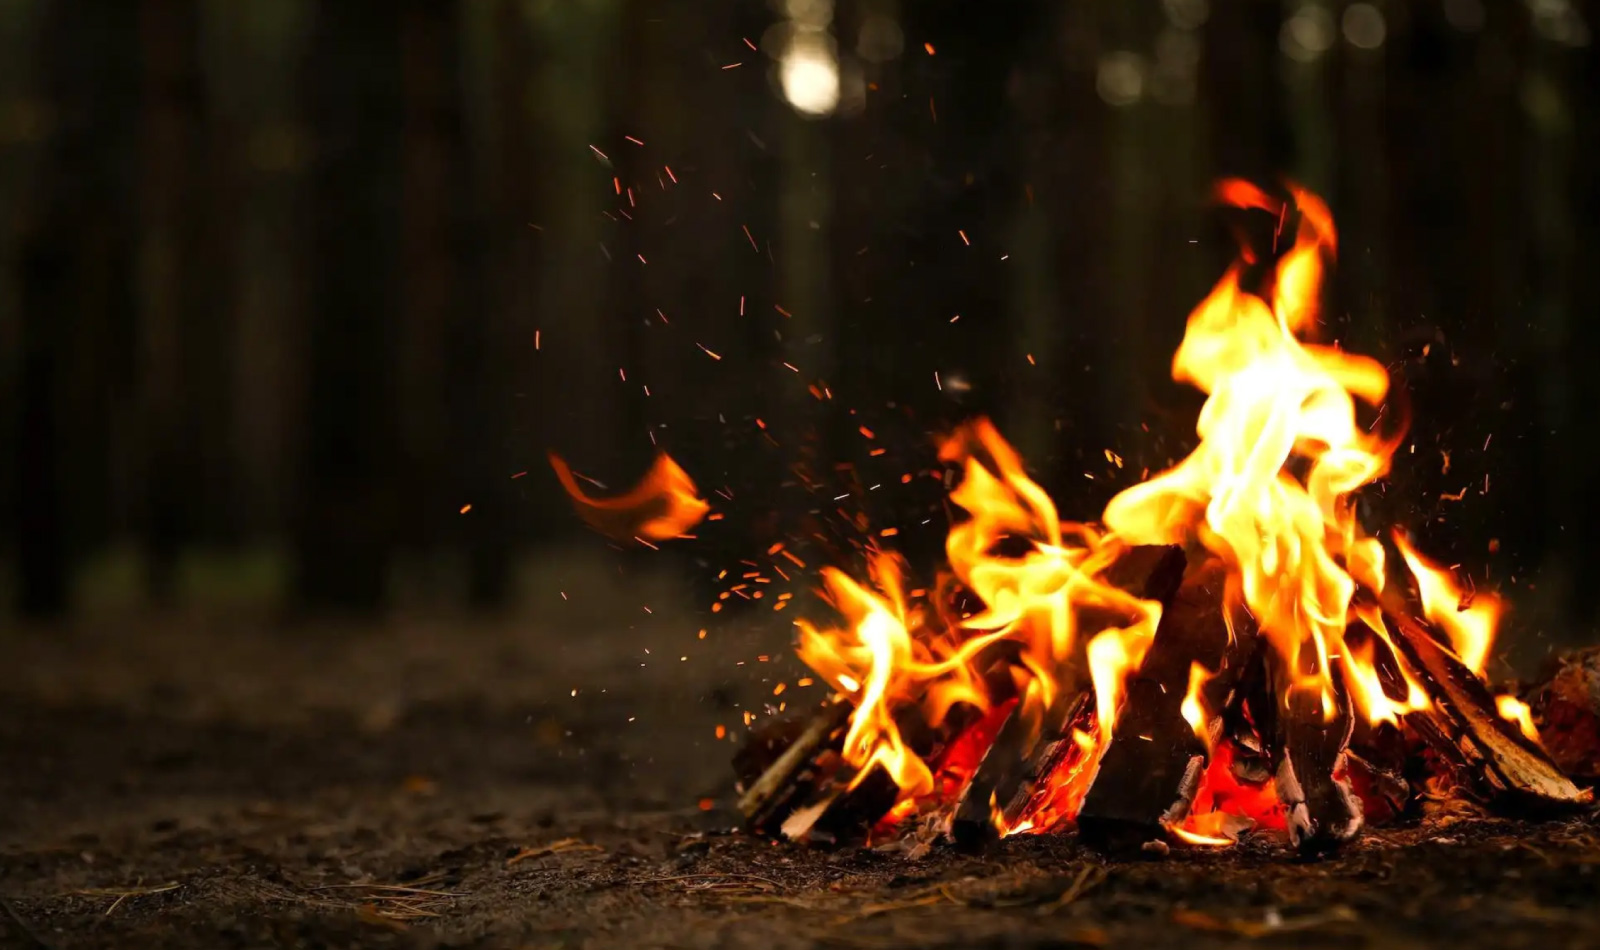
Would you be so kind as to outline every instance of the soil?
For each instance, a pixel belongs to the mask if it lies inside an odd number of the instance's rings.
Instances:
[[[239,948],[1005,948],[1258,946],[1540,948],[1600,946],[1600,831],[1588,817],[1543,825],[1466,817],[1374,831],[1335,858],[1303,863],[1265,839],[1225,852],[1176,852],[1164,858],[1106,862],[1067,838],[1013,838],[983,858],[939,850],[919,860],[870,849],[802,850],[733,834],[730,757],[744,709],[760,709],[795,671],[782,656],[786,629],[774,624],[698,640],[690,614],[620,625],[603,610],[558,638],[537,635],[538,624],[401,620],[377,630],[242,623],[98,621],[74,629],[19,631],[0,640],[0,948]]]

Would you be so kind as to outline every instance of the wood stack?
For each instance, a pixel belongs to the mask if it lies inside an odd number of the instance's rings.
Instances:
[[[1086,843],[1106,852],[1161,846],[1189,814],[1218,744],[1227,744],[1231,783],[1275,796],[1290,843],[1305,854],[1331,851],[1356,838],[1366,820],[1396,817],[1417,802],[1406,774],[1416,772],[1416,746],[1426,744],[1455,784],[1501,814],[1530,817],[1567,813],[1592,802],[1592,794],[1574,784],[1543,749],[1500,715],[1488,687],[1449,650],[1436,630],[1393,604],[1382,611],[1398,656],[1426,690],[1432,705],[1404,716],[1400,726],[1360,722],[1345,683],[1335,674],[1331,711],[1322,690],[1294,683],[1277,654],[1243,617],[1230,628],[1223,615],[1225,570],[1212,558],[1191,565],[1177,547],[1130,551],[1113,583],[1163,605],[1162,617],[1141,666],[1129,679],[1112,734],[1076,811],[1076,828]],[[800,841],[834,843],[863,838],[894,806],[900,791],[882,769],[858,781],[839,753],[851,706],[834,698],[802,722],[767,726],[740,755],[741,807],[751,831]],[[957,846],[983,849],[1037,810],[1056,773],[1082,757],[1074,733],[1093,729],[1093,691],[1063,674],[1061,690],[1046,704],[1009,703],[1009,710],[989,715],[993,739],[948,809],[944,831]],[[930,763],[986,715],[973,707],[957,707],[937,729],[919,721],[916,703],[895,712],[903,737]],[[1212,672],[1201,697],[1206,717],[1199,735],[1182,711],[1194,663]],[[989,671],[997,684],[1011,681],[1005,656]],[[1402,695],[1397,665],[1389,664],[1394,695]]]

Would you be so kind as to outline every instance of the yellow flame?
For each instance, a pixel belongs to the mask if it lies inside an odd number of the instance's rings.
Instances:
[[[1456,654],[1466,666],[1481,675],[1484,671],[1502,609],[1500,601],[1492,595],[1479,592],[1467,598],[1448,570],[1418,554],[1404,533],[1395,531],[1394,540],[1417,585],[1425,617],[1447,635]]]
[[[1105,509],[1105,524],[1129,543],[1176,543],[1195,538],[1224,560],[1239,579],[1244,602],[1298,681],[1318,687],[1331,713],[1330,646],[1341,642],[1357,580],[1381,581],[1381,547],[1364,535],[1354,514],[1351,493],[1386,473],[1394,446],[1357,423],[1355,398],[1376,407],[1387,393],[1388,375],[1376,361],[1296,339],[1315,324],[1323,260],[1332,257],[1335,243],[1331,219],[1320,199],[1295,188],[1300,220],[1294,246],[1277,265],[1269,297],[1254,296],[1241,289],[1242,263],[1232,267],[1192,316],[1173,364],[1173,376],[1209,394],[1198,421],[1199,447],[1177,466],[1117,495]],[[1262,206],[1267,197],[1240,183],[1225,183],[1221,195],[1236,205]]]
[[[1205,684],[1214,674],[1198,662],[1192,662],[1186,694],[1180,708],[1181,713],[1199,739],[1209,751],[1212,741],[1208,720],[1203,707],[1202,698],[1202,690]]]
[[[1513,695],[1498,695],[1496,699],[1497,711],[1502,718],[1517,725],[1524,736],[1535,743],[1541,742],[1532,718],[1530,706]]]
[[[1223,848],[1235,845],[1235,840],[1220,834],[1213,835],[1196,832],[1177,825],[1169,825],[1166,830],[1184,844],[1199,847]]]

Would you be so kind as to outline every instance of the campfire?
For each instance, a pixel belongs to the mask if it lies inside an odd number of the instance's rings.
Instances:
[[[1370,825],[1415,812],[1421,800],[1454,797],[1503,814],[1536,817],[1573,810],[1591,801],[1542,748],[1527,706],[1512,694],[1496,696],[1483,677],[1502,605],[1418,552],[1399,525],[1364,525],[1354,501],[1387,473],[1405,431],[1401,414],[1388,409],[1389,374],[1377,361],[1316,341],[1322,276],[1336,255],[1335,227],[1322,200],[1292,185],[1282,200],[1244,181],[1223,181],[1216,192],[1223,205],[1276,218],[1274,247],[1258,250],[1242,239],[1238,258],[1190,316],[1171,374],[1207,395],[1196,426],[1199,443],[1185,459],[1114,496],[1094,523],[1062,521],[1051,498],[1026,473],[1018,454],[987,419],[970,420],[941,441],[938,458],[952,468],[946,562],[927,586],[910,583],[908,566],[889,548],[873,546],[860,573],[824,567],[820,587],[837,618],[797,620],[799,656],[833,693],[808,716],[762,722],[734,761],[749,830],[805,843],[896,840],[916,851],[942,839],[977,849],[1011,834],[1073,833],[1103,851],[1230,846],[1246,834],[1279,834],[1302,853],[1336,850]],[[611,503],[584,496],[557,459],[563,482],[592,522],[643,524],[654,541],[687,531],[705,512],[688,477],[664,456],[644,486]]]

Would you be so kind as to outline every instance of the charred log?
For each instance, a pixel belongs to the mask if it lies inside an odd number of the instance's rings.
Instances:
[[[794,811],[781,825],[783,836],[789,840],[822,845],[834,845],[861,838],[890,811],[900,796],[901,788],[881,765],[874,764],[864,777],[847,769],[836,770],[832,779],[812,802]],[[960,704],[949,710],[944,721],[935,726],[924,718],[920,704],[910,703],[897,710],[896,723],[903,740],[912,753],[925,761],[937,760],[953,741],[983,718],[983,712],[970,704]]]
[[[1406,615],[1386,610],[1383,616],[1393,634],[1394,645],[1422,683],[1432,701],[1431,709],[1407,715],[1406,720],[1459,774],[1486,796],[1492,807],[1522,815],[1545,815],[1569,812],[1593,801],[1592,793],[1573,784],[1539,746],[1523,736],[1516,726],[1499,717],[1493,697],[1480,679],[1440,642],[1428,626]]]

